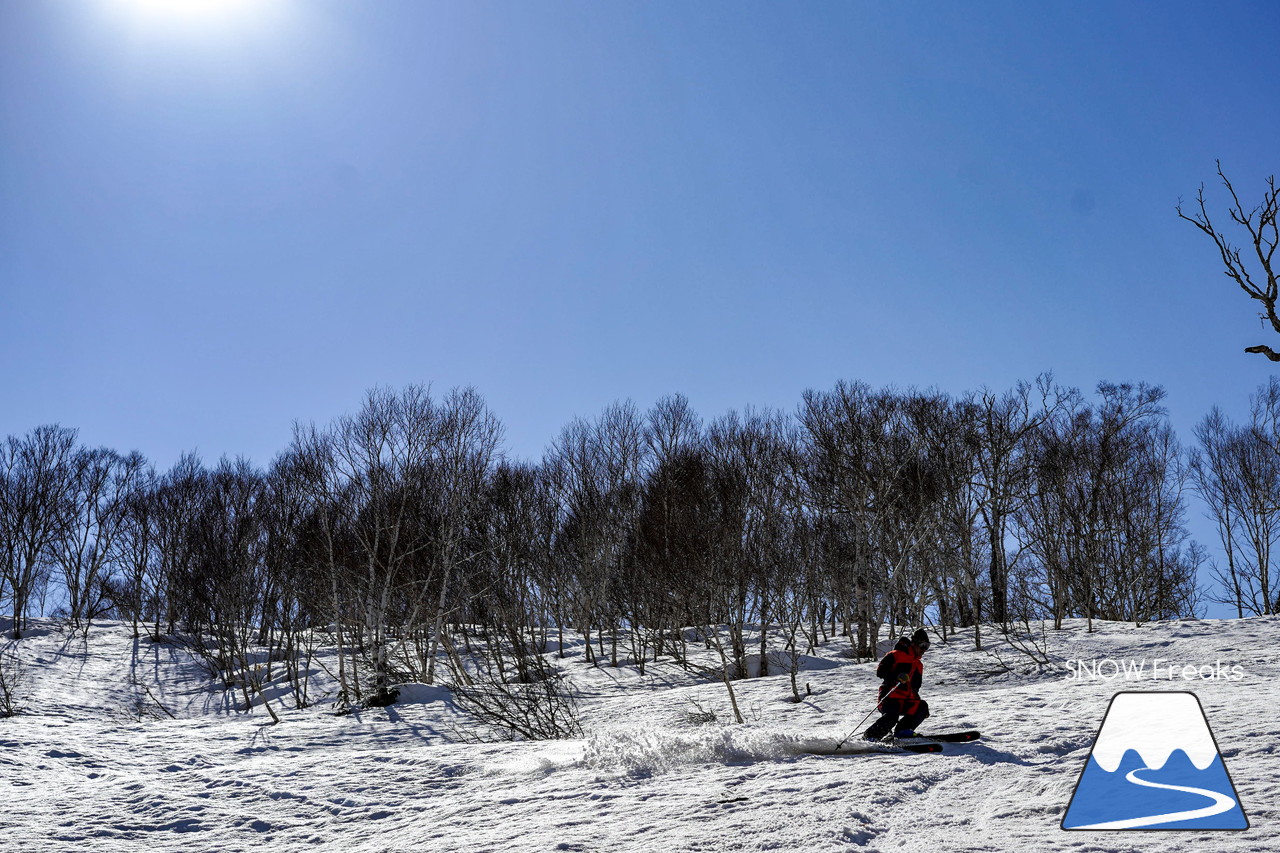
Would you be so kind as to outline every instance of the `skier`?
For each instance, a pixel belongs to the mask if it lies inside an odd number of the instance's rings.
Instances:
[[[892,728],[895,739],[915,736],[915,729],[929,714],[928,704],[918,696],[923,672],[922,657],[930,645],[927,633],[921,627],[909,638],[901,637],[894,649],[886,655],[877,667],[876,675],[883,680],[879,690],[880,702],[877,707],[883,715],[867,729],[864,736],[867,740],[883,740]]]

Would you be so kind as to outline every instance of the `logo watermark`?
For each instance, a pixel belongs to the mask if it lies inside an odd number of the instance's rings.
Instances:
[[[1123,691],[1113,697],[1060,825],[1065,830],[1246,830],[1249,824],[1199,701],[1193,693],[1182,691]]]
[[[1184,681],[1242,681],[1246,675],[1243,665],[1218,660],[1211,664],[1188,664],[1166,659],[1075,659],[1066,661],[1067,680],[1074,681]]]

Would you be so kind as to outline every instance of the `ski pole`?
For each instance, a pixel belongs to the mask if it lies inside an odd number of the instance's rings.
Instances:
[[[838,751],[845,742],[851,738],[874,713],[879,710],[882,703],[900,687],[902,686],[902,682],[899,682],[882,697],[877,702],[875,706],[852,731],[838,742],[833,751]]]

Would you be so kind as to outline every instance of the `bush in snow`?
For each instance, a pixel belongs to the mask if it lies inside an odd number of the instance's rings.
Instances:
[[[457,706],[467,713],[476,723],[474,728],[460,732],[462,739],[476,741],[505,740],[554,740],[580,736],[582,732],[577,700],[573,691],[558,674],[551,673],[539,680],[528,683],[506,683],[493,679],[467,684],[451,684]]]
[[[685,721],[691,724],[698,725],[718,722],[718,716],[715,711],[707,708],[695,700],[691,699],[689,703],[693,706],[693,710],[686,712],[684,716]]]

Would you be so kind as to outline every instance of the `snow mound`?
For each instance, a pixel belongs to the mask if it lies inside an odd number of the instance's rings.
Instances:
[[[780,675],[788,673],[794,659],[800,672],[814,672],[836,668],[842,665],[840,661],[803,654],[793,657],[791,653],[786,651],[773,651],[768,654],[768,671],[774,675]],[[751,678],[760,677],[761,661],[761,654],[755,653],[746,656],[747,675]]]
[[[421,683],[406,683],[393,686],[398,692],[395,704],[400,705],[442,703],[446,705],[451,705],[453,701],[451,692],[446,688],[440,686]]]

